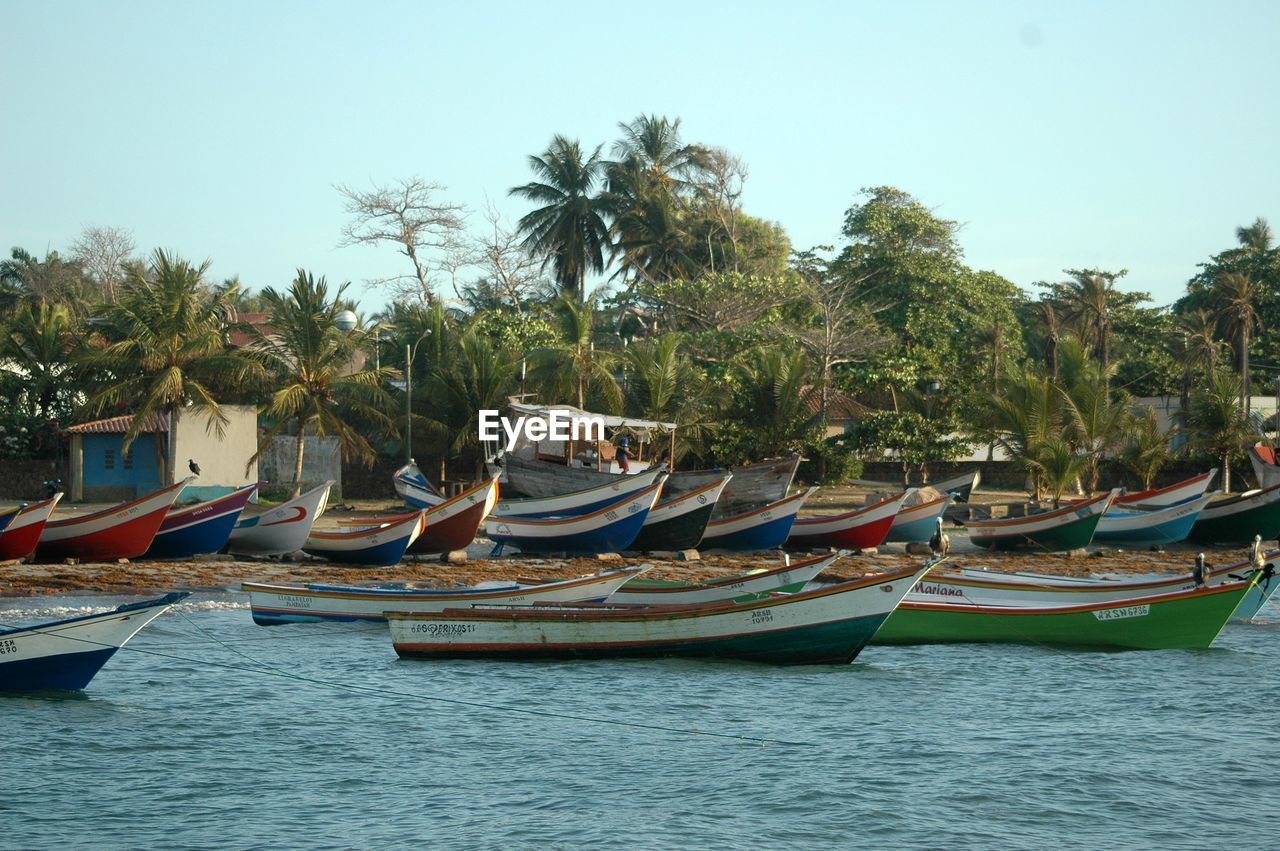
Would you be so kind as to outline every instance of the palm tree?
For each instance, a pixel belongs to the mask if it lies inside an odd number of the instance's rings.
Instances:
[[[1043,299],[1033,304],[1044,335],[1044,344],[1045,366],[1050,377],[1056,378],[1058,371],[1058,346],[1061,333],[1061,326],[1054,302],[1048,299]]]
[[[1226,272],[1216,280],[1214,291],[1222,306],[1219,311],[1219,316],[1228,334],[1233,337],[1233,345],[1236,351],[1238,371],[1242,378],[1241,409],[1247,414],[1250,408],[1251,385],[1249,371],[1249,349],[1253,330],[1261,330],[1261,320],[1255,305],[1262,293],[1262,288],[1245,273]]]
[[[343,297],[349,284],[343,283],[330,299],[325,278],[317,278],[300,268],[286,293],[267,288],[261,295],[270,316],[267,329],[256,328],[254,350],[265,363],[277,387],[263,413],[275,423],[266,431],[252,460],[256,460],[293,419],[297,425],[294,482],[294,497],[301,491],[306,432],[337,437],[344,458],[358,457],[370,466],[377,457],[368,439],[349,419],[355,417],[390,432],[394,422],[386,412],[394,409],[394,401],[381,385],[396,372],[390,368],[368,369],[358,367],[358,354],[369,341],[367,331],[340,332],[335,323],[337,313],[350,307]]]
[[[797,451],[813,439],[818,426],[818,416],[810,412],[804,400],[803,389],[811,382],[809,366],[802,352],[786,352],[776,348],[765,348],[756,350],[734,368],[733,374],[738,386],[739,419],[752,436],[755,449],[766,457]]]
[[[675,458],[671,459],[672,465],[695,446],[706,430],[713,392],[705,377],[680,350],[681,342],[679,334],[669,333],[655,339],[642,341],[628,347],[625,353],[625,410],[642,418],[679,424]]]
[[[1002,448],[1008,457],[1021,464],[1029,475],[1031,493],[1037,500],[1042,496],[1044,485],[1039,460],[1042,445],[1054,438],[1060,438],[1064,428],[1063,398],[1058,388],[1048,376],[1025,366],[1021,370],[1008,376],[1002,381],[999,395],[981,398],[979,402],[979,425],[974,434],[984,442],[994,442]]]
[[[1082,457],[1081,473],[1090,492],[1097,489],[1100,475],[1099,466],[1110,450],[1119,444],[1124,435],[1129,420],[1127,399],[1114,400],[1108,389],[1110,375],[1095,365],[1089,365],[1071,385],[1061,389],[1066,427],[1064,437]]]
[[[1080,454],[1070,442],[1058,436],[1052,436],[1036,447],[1035,453],[1029,460],[1029,464],[1035,471],[1037,478],[1052,499],[1053,508],[1058,508],[1063,493],[1081,476],[1088,463],[1088,457]]]
[[[1110,365],[1111,312],[1116,300],[1115,281],[1126,272],[1107,273],[1096,270],[1067,270],[1073,278],[1062,285],[1062,308],[1065,318],[1076,326],[1076,333],[1082,343],[1092,348],[1105,373]]]
[[[68,386],[76,342],[72,329],[72,316],[65,305],[44,303],[23,303],[0,333],[0,361],[7,361],[13,374],[20,377],[12,398],[23,397],[27,404],[27,413],[41,420],[48,421],[62,414],[74,391]]]
[[[182,412],[188,408],[201,412],[221,436],[228,421],[216,397],[221,394],[239,394],[259,384],[265,376],[262,367],[240,350],[229,346],[228,331],[234,317],[226,293],[215,293],[203,280],[210,262],[197,265],[157,249],[145,270],[135,266],[127,272],[116,303],[106,306],[93,332],[104,343],[84,356],[80,365],[99,374],[99,389],[91,394],[86,407],[99,414],[108,409],[131,408],[134,416],[124,438],[123,450],[127,450],[155,415],[168,415],[171,439]],[[166,479],[175,471],[174,446],[170,438],[163,474]]]
[[[1193,395],[1190,407],[1186,414],[1179,412],[1175,415],[1176,423],[1188,434],[1190,447],[1221,460],[1223,490],[1230,491],[1230,459],[1253,439],[1246,415],[1237,402],[1242,392],[1242,380],[1228,371],[1217,370],[1209,374],[1206,386]]]
[[[1161,433],[1155,410],[1151,408],[1144,408],[1142,414],[1132,417],[1119,458],[1123,465],[1141,481],[1143,489],[1151,489],[1156,474],[1172,459],[1168,436]]]
[[[1265,252],[1270,250],[1274,242],[1274,234],[1271,227],[1266,219],[1262,217],[1257,217],[1252,225],[1236,227],[1236,236],[1241,246],[1248,249],[1259,252]]]
[[[577,407],[585,410],[590,392],[611,412],[621,407],[621,391],[613,372],[615,354],[595,346],[596,295],[581,303],[568,295],[562,295],[556,303],[555,327],[557,334],[556,341],[531,353],[533,380],[542,386],[547,400],[554,401],[575,393]]]
[[[604,252],[609,246],[609,228],[604,218],[608,209],[606,202],[594,194],[602,166],[599,147],[589,156],[585,155],[579,142],[557,135],[543,155],[529,157],[529,165],[538,180],[511,189],[510,194],[520,196],[541,206],[521,218],[516,226],[524,236],[523,246],[530,253],[544,257],[544,269],[548,262],[554,267],[556,280],[564,291],[575,293],[580,302],[586,298],[586,276],[588,272],[602,273],[605,267]]]
[[[1184,413],[1189,409],[1191,393],[1195,376],[1202,373],[1213,373],[1216,369],[1221,344],[1217,338],[1218,321],[1209,310],[1197,309],[1178,317],[1177,335],[1170,340],[1170,348],[1175,360],[1182,364],[1182,380],[1180,408]]]
[[[462,334],[453,357],[436,367],[435,374],[443,393],[444,406],[438,403],[434,406],[436,421],[443,432],[450,435],[449,449],[455,453],[479,447],[478,417],[481,410],[500,408],[510,390],[516,369],[513,359],[506,353],[494,347],[489,340],[470,330]],[[481,478],[483,457],[477,454],[475,461],[475,478]]]
[[[693,185],[690,179],[706,171],[710,163],[710,152],[703,146],[684,143],[680,135],[680,119],[670,120],[665,117],[642,114],[629,123],[619,123],[622,138],[613,145],[613,153],[617,160],[608,164],[611,191],[618,187],[614,184],[621,177],[623,183],[635,187],[637,181],[625,175],[640,175],[647,186],[669,196],[685,195],[691,191]]]

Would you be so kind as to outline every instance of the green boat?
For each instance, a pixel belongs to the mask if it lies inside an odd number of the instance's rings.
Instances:
[[[1249,544],[1257,534],[1264,539],[1280,538],[1280,485],[1275,485],[1262,490],[1248,493],[1214,502],[1205,507],[1190,532],[1187,540],[1207,544]]]
[[[902,602],[876,633],[871,644],[889,645],[955,643],[998,643],[1108,649],[1163,649],[1208,648],[1256,581],[1250,578],[1221,585],[1157,595],[1075,606],[1034,607]]]
[[[1085,547],[1090,543],[1101,518],[1118,492],[1113,492],[1054,510],[1028,516],[985,521],[971,521],[966,524],[972,544],[986,548],[1004,550],[1027,547],[1043,551],[1068,551]]]

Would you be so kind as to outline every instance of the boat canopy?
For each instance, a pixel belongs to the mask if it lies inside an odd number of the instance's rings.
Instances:
[[[537,405],[512,401],[508,404],[513,411],[528,416],[546,416],[552,411],[561,411],[576,416],[600,417],[607,429],[618,429],[623,428],[641,431],[655,431],[667,432],[674,431],[677,427],[676,423],[656,421],[588,412],[574,406],[564,404],[548,405]]]

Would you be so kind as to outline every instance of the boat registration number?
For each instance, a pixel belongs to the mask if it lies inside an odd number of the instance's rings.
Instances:
[[[752,612],[751,619],[751,624],[756,624],[772,622],[773,618],[771,610],[765,609]]]
[[[1142,605],[1132,606],[1100,610],[1094,612],[1095,617],[1100,621],[1105,621],[1130,618],[1141,617],[1148,615],[1150,610],[1150,606],[1146,604]]]
[[[0,640],[0,655],[9,654],[18,652],[16,641],[9,639]]]
[[[435,636],[455,636],[475,632],[477,627],[473,624],[429,623],[424,624],[415,624],[410,627],[410,632],[419,633]]]

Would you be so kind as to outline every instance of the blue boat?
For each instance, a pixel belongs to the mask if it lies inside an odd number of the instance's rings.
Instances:
[[[626,498],[654,484],[664,473],[664,469],[658,466],[633,475],[617,477],[612,481],[593,487],[549,497],[534,497],[499,500],[491,514],[495,517],[514,517],[539,518],[579,516],[593,512]]]
[[[754,551],[780,548],[787,540],[798,513],[805,499],[815,491],[815,487],[806,491],[739,514],[710,521],[699,545],[699,549],[720,549],[740,551]]]
[[[1108,508],[1099,521],[1093,537],[1093,541],[1145,546],[1170,544],[1182,541],[1187,538],[1205,506],[1218,495],[1214,492],[1169,507],[1153,510],[1140,510],[1128,508],[1117,508],[1114,503]]]
[[[661,492],[663,477],[660,481],[636,493],[582,516],[559,518],[490,517],[485,522],[487,536],[499,545],[498,552],[509,543],[526,552],[560,552],[576,554],[594,554],[624,550],[634,541]]]
[[[160,598],[121,606],[113,610],[25,627],[0,630],[0,692],[83,689],[117,650],[148,624],[175,603],[190,595],[186,592],[175,592]]]
[[[302,548],[308,554],[324,558],[332,562],[368,566],[394,566],[402,560],[408,548],[422,532],[426,524],[424,509],[387,518],[364,521],[367,527],[351,531],[328,531],[312,530]]]
[[[247,503],[257,491],[259,485],[255,483],[240,488],[227,495],[189,506],[171,508],[143,558],[156,559],[177,559],[218,552],[227,544],[230,535]]]

